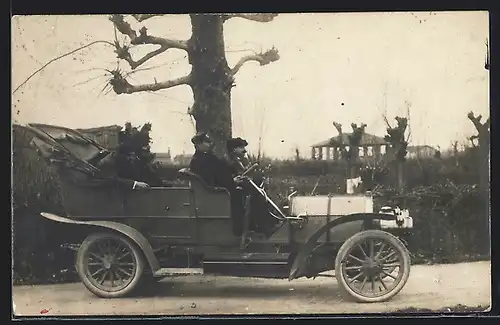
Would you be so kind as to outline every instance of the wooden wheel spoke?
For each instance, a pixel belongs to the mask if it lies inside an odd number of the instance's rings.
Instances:
[[[360,291],[361,293],[363,291],[364,287],[365,286],[368,279],[367,278],[366,276],[363,281],[361,286]]]
[[[113,254],[114,256],[118,256],[117,255],[122,247],[120,243],[117,243],[115,251]]]
[[[114,287],[114,271],[112,270],[109,272],[110,276],[111,287]]]
[[[354,256],[351,254],[347,256],[349,257],[347,258],[351,258],[359,262],[363,263],[364,261],[360,259],[359,258]]]
[[[120,271],[126,275],[130,277],[132,276],[132,273],[127,272],[127,271],[120,267],[119,268],[118,266],[117,271]]]
[[[110,270],[106,270],[101,277],[99,281],[99,284],[103,285],[101,284],[103,284],[105,280],[107,275],[108,275],[109,271]]]
[[[90,275],[93,277],[94,277],[98,274],[104,270],[106,269],[102,267],[102,268],[99,269]]]
[[[392,278],[392,279],[396,280],[397,278],[392,275],[388,273],[383,270],[382,269],[382,273],[387,276]]]
[[[399,263],[384,263],[383,266],[383,268],[388,268],[401,267],[401,264]]]
[[[91,266],[100,266],[104,264],[101,262],[89,262],[88,265]]]
[[[370,282],[371,280],[371,289],[373,294],[375,294],[375,277],[371,277]]]
[[[375,258],[379,258],[383,251],[385,247],[386,243],[384,242],[383,241],[379,250],[375,256]]]
[[[366,253],[361,245],[361,244],[356,245],[358,246],[362,253],[365,258],[369,258],[368,257]]]
[[[120,275],[117,269],[115,272],[115,276],[116,275],[118,281],[122,282],[124,281],[122,277]]]
[[[119,260],[120,260],[129,255],[130,255],[130,251],[128,251],[122,255],[121,256],[116,259]]]
[[[356,280],[361,276],[364,274],[361,272],[360,271],[357,275],[350,279],[350,283],[352,283]]]
[[[379,281],[387,292],[388,289],[382,278],[378,277],[378,278]]]
[[[362,268],[362,266],[349,266],[344,268],[346,269],[344,270],[358,270]]]
[[[92,252],[89,252],[89,255],[97,259],[102,262],[104,262],[104,258],[103,257],[96,254]]]
[[[369,241],[369,257],[371,257],[371,258],[375,256],[374,247],[374,240],[372,239],[370,240]]]
[[[135,264],[136,263],[126,262],[118,262],[117,265],[122,266],[134,266]]]
[[[395,251],[391,251],[391,253],[382,258],[381,259],[382,262],[387,260],[387,259],[391,257],[395,254],[397,253]]]

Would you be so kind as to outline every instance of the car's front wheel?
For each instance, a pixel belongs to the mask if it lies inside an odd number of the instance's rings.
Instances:
[[[378,230],[367,230],[355,234],[344,243],[337,254],[335,265],[335,274],[340,287],[353,298],[360,302],[380,302],[387,301],[400,292],[405,285],[409,278],[411,262],[408,251],[402,242],[396,237],[389,233]]]
[[[121,235],[109,232],[111,233],[98,233],[89,235],[82,243],[77,254],[76,264],[79,275],[83,283],[87,289],[97,296],[103,298],[115,298],[127,296],[134,292],[141,281],[146,264],[141,251],[131,240]]]

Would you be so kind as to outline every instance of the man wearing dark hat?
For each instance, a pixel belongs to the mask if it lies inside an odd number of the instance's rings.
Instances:
[[[249,162],[246,156],[247,152],[246,147],[249,143],[247,141],[239,137],[235,138],[228,139],[226,143],[227,152],[226,157],[226,162],[231,170],[233,174],[233,176],[240,175],[249,167]]]
[[[217,187],[223,187],[231,191],[236,188],[236,183],[240,178],[234,178],[230,170],[225,162],[217,157],[213,152],[214,143],[207,133],[202,132],[195,135],[191,140],[195,147],[195,152],[190,163],[190,170],[202,178],[202,179],[207,185]]]
[[[209,186],[226,188],[230,194],[232,215],[233,219],[233,231],[236,236],[240,236],[243,231],[243,217],[245,212],[242,197],[242,193],[238,189],[238,184],[241,180],[240,176],[233,177],[231,170],[225,161],[217,157],[213,152],[213,142],[210,138],[207,133],[202,132],[195,135],[191,140],[195,147],[195,152],[190,163],[190,170],[201,178]]]

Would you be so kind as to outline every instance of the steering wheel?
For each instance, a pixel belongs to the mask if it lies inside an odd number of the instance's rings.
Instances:
[[[245,176],[250,172],[254,170],[254,169],[258,167],[258,163],[255,163],[252,165],[244,171],[241,175],[241,176]]]

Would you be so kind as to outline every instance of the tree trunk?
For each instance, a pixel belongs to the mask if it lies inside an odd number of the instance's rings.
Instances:
[[[225,141],[232,136],[231,101],[230,91],[233,85],[233,79],[226,59],[223,32],[223,20],[219,15],[191,14],[192,36],[189,42],[189,62],[192,66],[191,74],[192,78],[191,86],[194,97],[194,104],[190,112],[195,119],[197,132],[208,132],[215,143],[215,154],[221,157],[225,152]]]
[[[490,230],[491,221],[490,220],[490,170],[489,151],[489,138],[484,136],[479,138],[480,142],[478,150],[479,158],[479,165],[480,169],[479,174],[480,178],[480,182],[479,186],[482,200],[484,204],[485,217],[480,228],[482,241],[479,245],[480,253],[489,253],[491,237]]]
[[[489,138],[490,134],[489,133],[481,134],[479,136],[479,146],[478,151],[479,157],[479,162],[480,171],[479,169],[480,179],[480,186],[481,190],[485,196],[489,198],[490,178],[490,170],[489,157],[490,151],[489,146],[490,148]]]
[[[404,190],[405,185],[404,178],[403,162],[399,161],[396,162],[397,166],[397,186],[399,193],[402,193]]]

